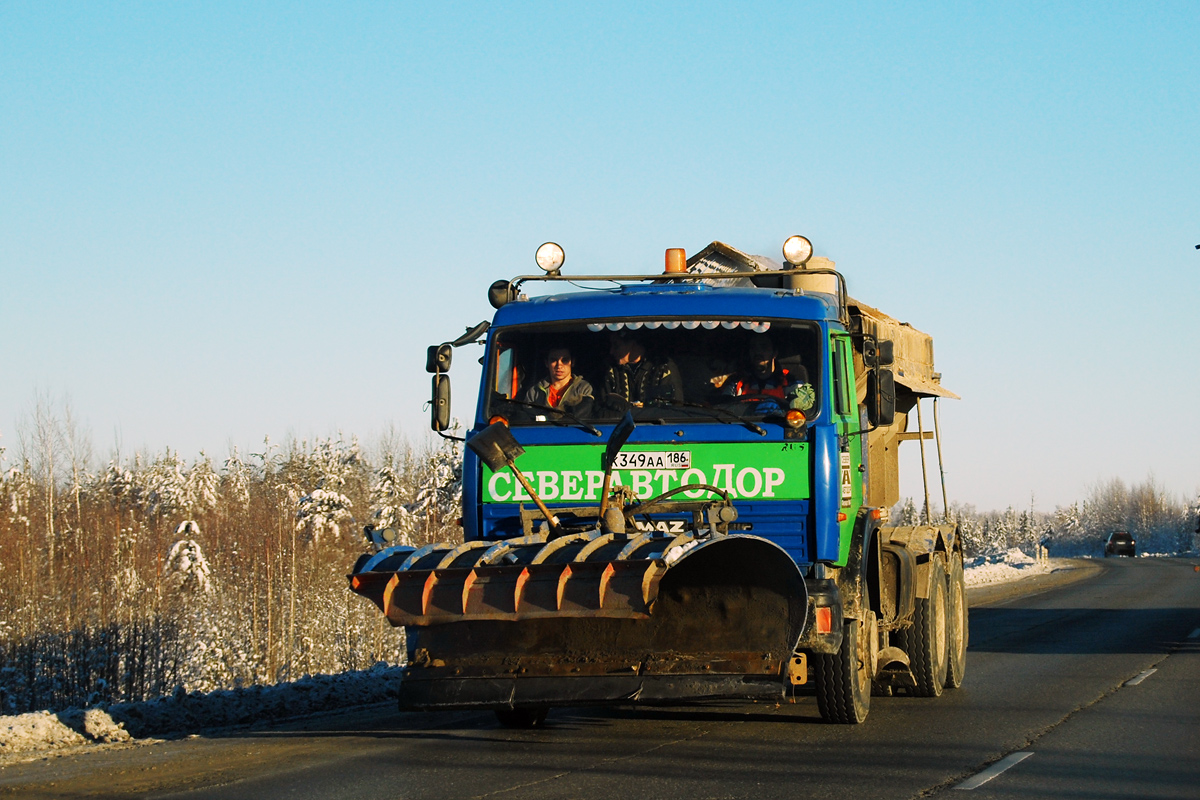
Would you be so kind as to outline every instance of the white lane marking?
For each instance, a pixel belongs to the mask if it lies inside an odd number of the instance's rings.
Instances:
[[[981,772],[953,787],[957,790],[973,790],[1001,774],[1032,755],[1032,752],[1016,752],[1000,760]]]
[[[1191,632],[1187,638],[1200,638],[1200,627]]]
[[[1151,675],[1155,673],[1158,669],[1152,668],[1138,674],[1138,675],[1128,681],[1123,685],[1128,686],[1136,686],[1142,682]]]

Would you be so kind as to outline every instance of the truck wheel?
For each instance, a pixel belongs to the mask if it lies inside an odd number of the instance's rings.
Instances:
[[[946,683],[948,663],[946,570],[941,554],[933,554],[930,561],[928,597],[914,599],[913,625],[898,632],[900,645],[908,654],[913,675],[916,680],[913,695],[924,697],[939,697]]]
[[[946,688],[958,688],[962,685],[966,663],[966,651],[968,643],[968,611],[962,555],[957,552],[952,556],[948,579],[948,656]]]
[[[514,709],[495,709],[496,718],[503,727],[519,729],[529,729],[543,726],[549,712],[548,708],[531,709],[527,708],[518,708]]]
[[[847,620],[841,646],[837,654],[829,655],[820,654],[816,656],[816,692],[820,714],[825,721],[840,724],[860,724],[868,717],[872,686],[873,666],[870,662],[871,656],[870,632],[873,626],[854,620]]]

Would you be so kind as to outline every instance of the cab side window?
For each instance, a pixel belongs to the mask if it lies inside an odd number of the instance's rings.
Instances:
[[[515,398],[519,389],[518,382],[518,371],[516,367],[515,352],[513,348],[504,348],[499,351],[497,358],[497,364],[494,391],[506,399]]]
[[[844,417],[849,415],[851,406],[849,399],[849,382],[847,364],[848,349],[845,338],[838,337],[833,340],[832,350],[834,366],[833,373],[833,402],[835,415]]]

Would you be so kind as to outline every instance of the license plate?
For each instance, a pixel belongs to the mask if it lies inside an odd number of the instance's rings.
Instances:
[[[614,469],[689,469],[691,465],[691,451],[625,451],[617,454],[614,463]]]

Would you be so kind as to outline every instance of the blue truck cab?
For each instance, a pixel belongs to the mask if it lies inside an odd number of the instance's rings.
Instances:
[[[638,337],[646,359],[667,364],[680,375],[681,395],[649,401],[631,410],[637,426],[623,452],[653,454],[654,461],[617,470],[617,485],[629,486],[641,500],[688,482],[711,483],[732,493],[739,517],[733,528],[775,541],[804,567],[820,561],[843,566],[848,558],[850,534],[863,502],[864,469],[859,408],[853,396],[855,377],[849,333],[839,319],[835,297],[778,289],[671,283],[518,299],[499,308],[488,333],[484,363],[485,389],[480,392],[472,434],[486,428],[496,416],[504,418],[525,450],[521,465],[534,485],[548,490],[542,498],[551,509],[598,501],[596,480],[606,439],[627,407],[616,398],[606,407],[604,393],[611,338],[622,335]],[[522,533],[518,508],[524,492],[502,472],[494,474],[469,450],[464,459],[464,529],[467,540],[508,538]],[[578,377],[589,381],[597,398],[586,420],[592,431],[554,414],[507,403],[539,378],[546,350],[569,344]],[[805,401],[772,394],[736,393],[735,382],[752,371],[746,360],[753,338],[770,338],[779,362],[799,362],[807,380],[794,386],[807,392]],[[640,528],[682,531],[683,518],[659,515],[638,521]],[[714,368],[729,375],[724,387],[711,386]],[[656,460],[669,453],[686,453],[677,465]]]

